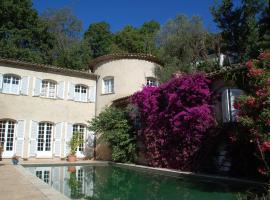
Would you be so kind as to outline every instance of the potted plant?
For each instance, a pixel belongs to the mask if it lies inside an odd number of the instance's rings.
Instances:
[[[19,157],[18,156],[17,157],[15,153],[12,158],[12,161],[13,165],[17,165],[19,161]]]
[[[68,161],[71,162],[75,162],[76,160],[76,153],[78,146],[82,144],[83,143],[83,139],[81,138],[81,134],[83,133],[78,132],[74,132],[69,143],[70,149],[70,154],[68,156]]]

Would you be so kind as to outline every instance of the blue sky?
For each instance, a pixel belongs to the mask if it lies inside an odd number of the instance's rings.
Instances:
[[[59,8],[67,6],[72,8],[75,14],[83,23],[84,30],[86,30],[91,23],[96,22],[105,21],[109,23],[113,32],[117,31],[128,25],[132,25],[139,28],[145,21],[155,20],[162,24],[166,23],[170,19],[181,13],[188,16],[197,15],[202,17],[206,28],[212,31],[218,31],[209,10],[209,7],[214,4],[214,0],[33,0],[34,7],[40,14],[47,8]]]

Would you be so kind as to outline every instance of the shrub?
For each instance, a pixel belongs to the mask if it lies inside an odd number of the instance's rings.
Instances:
[[[112,107],[107,108],[91,121],[89,123],[89,129],[99,134],[107,141],[108,141],[111,146],[112,150],[112,160],[118,162],[133,162],[135,158],[136,146],[136,142],[135,137],[129,118],[129,116],[126,110]]]
[[[131,98],[131,103],[137,107],[141,123],[139,134],[145,143],[148,162],[150,166],[180,169],[185,170],[192,170],[192,159],[200,147],[203,139],[207,135],[207,131],[214,125],[214,119],[210,102],[211,102],[211,94],[209,88],[210,83],[203,74],[193,74],[189,75],[183,75],[177,78],[175,78],[157,87],[146,87],[141,91],[134,94]]]
[[[239,98],[234,105],[235,108],[239,109],[238,117],[238,121],[248,130],[245,134],[245,139],[254,144],[256,151],[255,153],[261,162],[261,166],[258,166],[258,172],[269,177],[270,173],[270,169],[269,165],[270,161],[270,137],[269,133],[270,129],[270,52],[264,52],[255,60],[249,60],[246,64],[248,71],[248,89],[247,94],[240,97]],[[238,139],[244,138],[237,134]]]

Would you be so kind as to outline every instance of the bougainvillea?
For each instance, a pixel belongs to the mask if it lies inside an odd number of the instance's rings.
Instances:
[[[249,142],[254,144],[257,150],[256,155],[260,158],[261,162],[261,166],[258,166],[258,170],[261,174],[270,176],[270,170],[269,166],[270,162],[270,52],[264,52],[255,60],[251,60],[246,63],[249,78],[247,94],[242,96],[235,102],[234,107],[239,109],[238,117],[238,121],[248,129],[248,133],[245,133],[245,137]]]
[[[180,77],[176,77],[158,87],[146,87],[141,91],[134,94],[131,98],[131,103],[136,106],[140,116],[141,124],[139,132],[139,135],[145,143],[148,163],[150,166],[180,169],[185,170],[192,170],[191,161],[201,145],[202,141],[207,134],[209,128],[214,125],[214,119],[211,104],[211,93],[209,89],[210,81],[206,79],[203,74],[194,74],[190,75],[181,75]]]

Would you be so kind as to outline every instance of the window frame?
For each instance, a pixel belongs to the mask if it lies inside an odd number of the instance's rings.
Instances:
[[[114,77],[112,76],[106,76],[108,77],[104,77],[102,80],[102,94],[114,94],[115,92],[114,85],[115,87],[114,81]],[[108,83],[108,88],[106,88],[106,84],[107,80],[109,84],[110,83],[109,85]]]
[[[44,79],[41,81],[40,92],[40,97],[54,99],[56,99],[57,95],[58,85],[57,81],[56,81],[49,79]],[[50,88],[52,84],[53,86],[53,83],[55,87],[54,88],[54,96],[50,96],[51,91]],[[45,95],[43,95],[43,84],[46,83],[47,83],[47,87],[46,85],[45,89],[46,87],[45,91]]]
[[[233,123],[237,122],[236,117],[237,117],[238,109],[234,108],[234,103],[236,98],[244,94],[244,91],[238,88],[224,88],[221,92],[221,97],[222,117],[222,122],[225,123]],[[232,95],[233,92],[238,92],[238,95]]]
[[[146,77],[146,86],[150,87],[154,87],[158,86],[158,83],[156,78],[154,77]],[[151,82],[151,81],[154,83],[150,84],[147,82]]]
[[[84,124],[78,123],[76,123],[72,125],[72,134],[77,131],[78,133],[79,131],[82,135],[82,136],[81,140],[82,138],[84,142],[85,139],[85,138],[87,131],[87,126]],[[80,144],[77,148],[77,152],[79,152],[83,153],[85,146],[85,142],[81,143],[83,144]]]
[[[87,102],[89,93],[89,87],[83,84],[75,84],[74,87],[74,100],[76,101],[83,102]],[[85,90],[85,93],[81,91]],[[75,91],[78,90],[79,87],[79,91]]]
[[[21,84],[22,77],[18,75],[14,74],[5,74],[3,75],[2,88],[2,93],[9,94],[17,94],[17,96],[20,92]],[[9,83],[5,83],[5,82],[7,78],[8,77],[10,78]],[[17,86],[16,91],[17,92],[13,92],[15,85]],[[19,83],[15,84],[14,84],[14,80]],[[5,90],[6,87],[9,89]],[[7,86],[5,86],[6,84]]]

